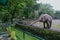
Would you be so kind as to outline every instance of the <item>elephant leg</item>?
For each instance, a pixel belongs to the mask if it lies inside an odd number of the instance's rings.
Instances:
[[[45,29],[45,22],[43,22],[43,25]]]
[[[50,24],[50,28],[51,28],[52,22],[51,20]]]
[[[50,28],[50,24],[47,20],[47,28],[49,29]]]

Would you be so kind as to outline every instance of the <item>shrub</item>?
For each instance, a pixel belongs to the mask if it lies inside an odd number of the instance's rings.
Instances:
[[[8,27],[7,29],[7,33],[9,34],[9,37],[12,30],[11,27]]]
[[[11,35],[11,40],[16,40],[15,31],[12,31],[10,35]]]

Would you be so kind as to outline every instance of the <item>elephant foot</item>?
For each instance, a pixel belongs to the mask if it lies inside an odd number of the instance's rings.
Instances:
[[[44,27],[44,29],[47,29],[47,27]]]
[[[43,27],[46,29],[50,29],[52,27]]]
[[[50,29],[52,27],[47,27]]]
[[[47,27],[49,29],[52,27]]]

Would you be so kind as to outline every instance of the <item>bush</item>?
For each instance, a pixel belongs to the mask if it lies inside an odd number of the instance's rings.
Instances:
[[[7,32],[9,36],[11,39],[12,40],[17,40],[15,35],[15,31],[12,30],[12,27],[15,25],[11,25],[7,28]]]
[[[11,27],[8,27],[7,29],[7,33],[9,34],[9,37],[12,30]]]
[[[16,40],[15,31],[12,31],[10,35],[11,35],[11,40]]]

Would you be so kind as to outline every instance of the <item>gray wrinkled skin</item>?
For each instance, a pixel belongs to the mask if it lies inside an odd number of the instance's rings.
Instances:
[[[51,28],[52,21],[52,17],[50,15],[46,14],[41,14],[41,15],[38,20],[35,21],[31,24],[33,24],[37,22],[43,22],[43,24],[44,28]],[[47,24],[47,27],[46,26],[45,24]]]
[[[47,20],[48,21],[52,21],[52,17],[50,15],[46,14],[42,14],[39,18],[38,20],[42,21],[42,22]]]

